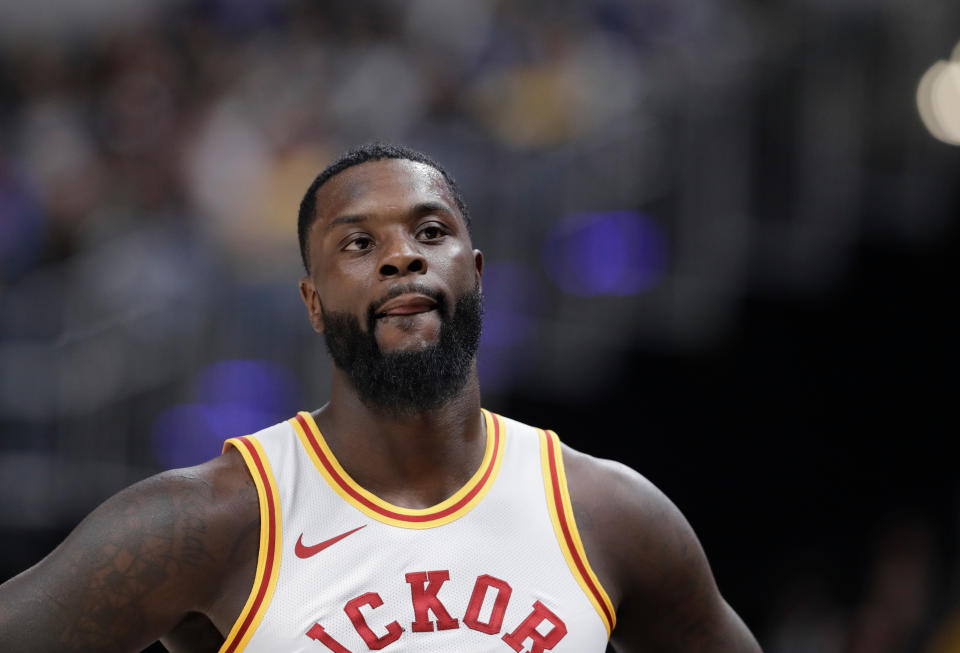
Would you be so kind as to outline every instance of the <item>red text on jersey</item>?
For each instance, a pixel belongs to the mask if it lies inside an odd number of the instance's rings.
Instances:
[[[410,626],[411,632],[422,633],[460,628],[460,620],[452,617],[438,596],[440,589],[451,577],[448,570],[406,573],[405,578],[410,587],[415,619]],[[512,593],[512,588],[506,581],[486,574],[477,577],[462,622],[467,628],[489,635],[496,635],[502,632],[506,612]],[[504,643],[518,653],[542,653],[553,649],[568,633],[564,621],[538,600],[533,603],[531,612],[518,624],[500,638]],[[385,632],[378,634],[368,624],[360,608],[371,610],[379,608],[384,604],[380,595],[374,592],[367,592],[348,601],[343,609],[354,628],[369,650],[381,650],[400,639],[405,630],[396,619],[385,626]],[[306,633],[307,637],[318,642],[334,653],[353,653],[316,622]],[[489,617],[483,622],[480,611],[489,594],[494,600]]]

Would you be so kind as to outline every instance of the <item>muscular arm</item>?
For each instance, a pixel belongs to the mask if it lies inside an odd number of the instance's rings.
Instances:
[[[251,556],[251,522],[259,523],[257,494],[237,452],[231,452],[199,467],[162,473],[121,491],[92,512],[54,551],[36,565],[0,586],[0,650],[28,653],[35,651],[138,651],[167,634],[197,624],[197,615],[208,614],[221,598],[222,590],[237,559]]]
[[[612,637],[613,648],[619,653],[760,653],[759,645],[743,622],[721,596],[702,548],[688,522],[672,502],[645,478],[622,464],[595,459],[565,447],[564,458],[575,514],[590,561],[617,607],[617,624]]]

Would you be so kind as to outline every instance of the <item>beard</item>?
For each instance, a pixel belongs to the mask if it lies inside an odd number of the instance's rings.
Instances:
[[[482,298],[478,285],[458,299],[451,314],[444,295],[416,285],[393,288],[389,295],[367,309],[367,331],[361,328],[358,317],[349,313],[323,312],[325,343],[335,365],[347,374],[362,401],[370,408],[396,415],[408,415],[438,408],[461,393],[470,377],[481,334],[482,312]],[[441,324],[437,342],[418,350],[383,353],[376,340],[376,309],[386,301],[407,292],[420,293],[434,299]]]

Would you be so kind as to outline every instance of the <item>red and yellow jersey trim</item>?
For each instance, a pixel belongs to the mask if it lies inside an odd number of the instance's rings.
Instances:
[[[486,425],[487,442],[483,459],[474,476],[456,493],[442,502],[431,507],[422,509],[405,508],[386,502],[356,483],[339,463],[327,444],[310,413],[301,411],[290,421],[315,466],[328,483],[343,499],[368,516],[381,522],[398,527],[416,529],[427,529],[450,523],[468,513],[486,494],[493,485],[502,462],[505,445],[505,429],[501,416],[482,410]]]
[[[616,616],[612,603],[589,564],[574,518],[563,463],[560,442],[555,432],[538,429],[541,446],[541,460],[548,507],[558,542],[571,571],[587,597],[596,609],[610,636],[616,623]]]
[[[223,451],[233,446],[240,452],[251,474],[257,489],[260,511],[260,537],[258,558],[255,579],[248,599],[218,653],[236,653],[244,649],[263,617],[272,598],[277,580],[281,555],[281,514],[277,485],[267,458],[259,442],[250,435],[227,440],[224,444]]]

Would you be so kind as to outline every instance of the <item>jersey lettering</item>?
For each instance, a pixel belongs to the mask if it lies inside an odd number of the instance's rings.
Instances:
[[[321,643],[334,653],[352,653],[337,641],[320,625],[315,623],[307,632],[307,636]]]
[[[460,626],[458,620],[451,617],[437,596],[439,590],[443,583],[450,579],[449,571],[445,570],[423,572],[412,572],[405,575],[406,582],[410,584],[415,619],[411,626],[412,632],[433,632],[435,624],[437,630],[445,630],[456,629]],[[429,619],[428,611],[432,612],[437,618],[436,623]]]
[[[509,600],[513,590],[508,583],[492,576],[484,574],[477,578],[466,612],[463,617],[463,622],[471,629],[488,634],[496,634],[500,632]],[[489,620],[485,623],[480,620],[480,611],[490,588],[496,589],[496,595]]]
[[[387,634],[378,637],[368,625],[360,610],[360,606],[368,606],[375,609],[383,605],[383,601],[379,594],[372,592],[368,592],[349,601],[345,605],[344,610],[358,633],[367,645],[370,650],[380,650],[398,639],[404,630],[395,620],[386,626]]]
[[[450,576],[449,570],[405,573],[406,582],[410,585],[415,618],[411,625],[411,632],[422,633],[459,628],[459,620],[452,617],[436,595]],[[484,573],[477,577],[462,621],[469,629],[489,635],[496,635],[501,632],[513,589],[506,581]],[[559,616],[538,600],[533,603],[532,612],[512,631],[502,637],[502,641],[518,653],[542,653],[553,649],[568,633],[566,625]],[[347,602],[343,609],[355,629],[371,651],[383,649],[400,638],[404,631],[396,619],[385,626],[386,633],[378,636],[370,626],[361,611],[364,606],[374,610],[384,605],[381,596],[374,592],[367,592]],[[320,643],[333,653],[353,653],[331,635],[317,622],[305,633],[309,638]],[[489,616],[484,621],[480,613],[489,598],[493,598]],[[429,619],[431,611],[437,620]],[[529,643],[530,649],[523,648]]]
[[[539,601],[535,601],[532,613],[511,633],[505,635],[502,639],[516,651],[521,653],[525,641],[530,638],[533,642],[529,651],[523,653],[542,653],[546,650],[550,650],[566,635],[567,631],[565,624],[560,618]],[[553,627],[545,635],[536,629],[545,622],[550,622]]]

